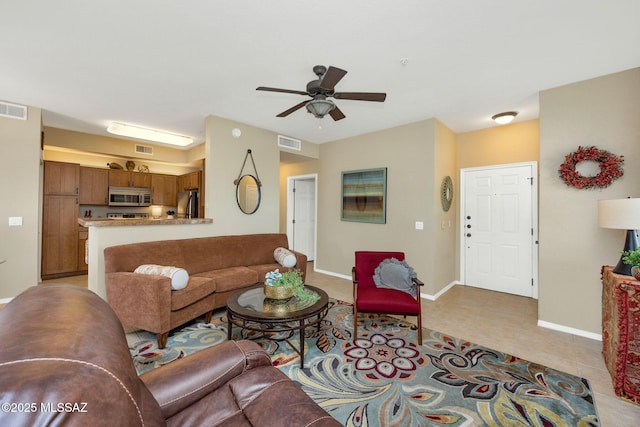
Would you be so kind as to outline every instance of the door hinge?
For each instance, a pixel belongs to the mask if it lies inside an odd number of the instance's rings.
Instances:
[[[534,284],[534,280],[532,277],[531,281],[531,285],[533,288]]]
[[[532,187],[533,183],[534,177],[529,177],[526,179],[530,180],[530,184]]]

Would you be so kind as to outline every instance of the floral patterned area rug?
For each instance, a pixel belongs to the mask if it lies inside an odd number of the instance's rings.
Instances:
[[[307,329],[305,343],[305,368],[301,369],[298,355],[285,341],[275,341],[233,328],[233,339],[256,339],[271,356],[274,365],[299,384],[307,394],[345,426],[583,426],[599,426],[594,397],[587,380],[434,331],[424,330],[422,347],[417,346],[416,325],[387,316],[367,314],[359,324],[359,340],[352,342],[353,320],[352,305],[330,299],[330,309],[319,330],[314,327]],[[203,348],[226,340],[226,316],[224,310],[215,313],[211,324],[198,323],[170,334],[166,350],[157,350],[153,333],[130,348],[138,372],[142,373]],[[295,347],[300,346],[296,332],[287,338]]]

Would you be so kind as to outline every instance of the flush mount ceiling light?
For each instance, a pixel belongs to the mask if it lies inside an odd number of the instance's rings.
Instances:
[[[112,123],[107,129],[108,132],[112,134],[134,138],[180,146],[186,146],[191,144],[194,142],[192,138],[147,128],[131,125],[119,123]]]
[[[306,108],[308,112],[312,114],[317,118],[321,119],[332,110],[335,108],[335,104],[331,101],[320,97],[310,101],[306,104]]]
[[[514,120],[518,113],[513,111],[509,111],[511,112],[505,112],[494,115],[492,118],[496,123],[501,124],[506,124],[511,122]]]

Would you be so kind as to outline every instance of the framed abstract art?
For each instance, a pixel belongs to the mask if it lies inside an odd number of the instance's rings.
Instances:
[[[386,224],[386,198],[387,168],[378,168],[376,169],[371,169],[342,172],[342,199],[341,220],[346,221]]]

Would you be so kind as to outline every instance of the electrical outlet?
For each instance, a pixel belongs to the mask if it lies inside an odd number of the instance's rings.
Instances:
[[[9,217],[8,221],[8,225],[11,226],[22,226],[23,217]]]
[[[418,230],[423,230],[424,228],[424,223],[421,221],[416,221],[415,224],[415,229]]]

